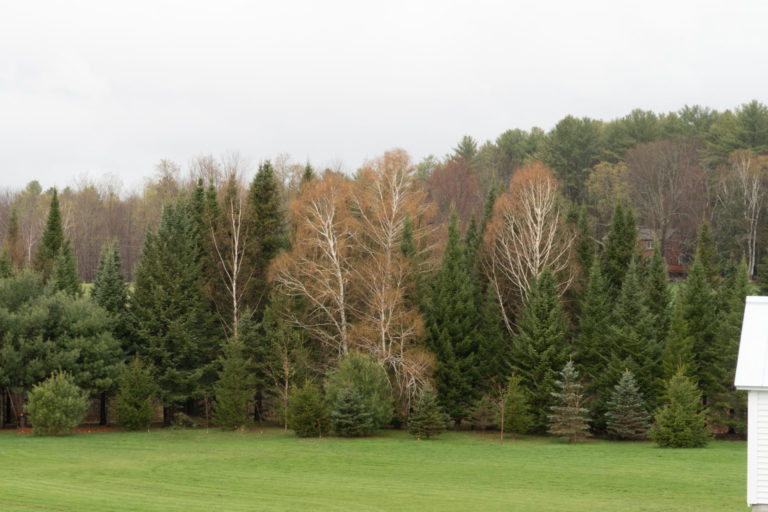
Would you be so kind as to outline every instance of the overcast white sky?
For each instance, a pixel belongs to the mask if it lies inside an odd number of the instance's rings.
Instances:
[[[38,1],[0,0],[0,187],[20,188],[35,178],[45,187],[68,185],[84,175],[97,179],[108,172],[121,177],[127,189],[139,185],[162,157],[184,164],[199,154],[221,155],[234,149],[254,162],[288,152],[297,161],[323,166],[341,158],[349,171],[390,148],[403,147],[418,161],[428,154],[445,155],[464,134],[491,141],[508,128],[550,127],[567,114],[607,119],[623,116],[636,107],[664,112],[695,103],[722,110],[755,99],[768,103],[768,2],[760,1],[482,1],[320,1],[302,0],[178,2]]]

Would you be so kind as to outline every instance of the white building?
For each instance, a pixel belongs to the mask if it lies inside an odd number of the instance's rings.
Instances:
[[[735,378],[735,388],[748,391],[748,444],[747,503],[753,507],[753,511],[768,511],[768,297],[747,297],[741,335],[738,360]]]

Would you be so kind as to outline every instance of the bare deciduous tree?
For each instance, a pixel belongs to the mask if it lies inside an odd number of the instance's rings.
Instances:
[[[504,322],[509,332],[513,332],[510,312],[527,297],[533,279],[537,278],[546,269],[550,269],[557,278],[558,290],[561,294],[568,288],[573,279],[571,249],[575,236],[562,222],[558,202],[558,183],[550,171],[541,163],[535,162],[517,170],[512,178],[509,189],[497,199],[492,218],[485,235],[483,260],[485,271],[498,298]]]

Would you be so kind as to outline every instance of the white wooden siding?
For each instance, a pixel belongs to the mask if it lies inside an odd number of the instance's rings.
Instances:
[[[748,451],[747,500],[749,505],[760,504],[768,504],[768,391],[749,391],[748,396],[748,428],[749,436]]]

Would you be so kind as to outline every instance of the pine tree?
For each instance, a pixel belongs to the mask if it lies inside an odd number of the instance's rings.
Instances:
[[[478,358],[479,381],[486,386],[493,381],[504,381],[509,373],[509,345],[506,332],[501,319],[501,314],[495,293],[491,287],[487,287],[480,304],[479,313],[479,323]]]
[[[53,272],[55,260],[58,253],[64,242],[64,236],[58,198],[56,189],[54,188],[46,224],[43,234],[35,255],[34,265],[34,269],[42,273],[46,281],[50,278]]]
[[[174,406],[201,394],[215,379],[215,351],[218,347],[216,341],[220,335],[204,291],[205,284],[202,266],[202,240],[195,204],[183,196],[176,204],[165,206],[157,233],[147,231],[144,247],[134,275],[135,288],[130,305],[130,321],[133,339],[142,358],[158,369],[157,379],[166,413],[166,423],[171,422]]]
[[[364,401],[361,395],[356,390],[349,388],[344,388],[337,395],[335,400],[331,406],[330,421],[331,429],[339,435],[347,437],[357,437],[370,434],[373,430],[373,421],[371,413],[366,409]]]
[[[695,258],[682,292],[682,300],[683,316],[688,326],[688,332],[692,340],[693,357],[697,371],[700,386],[706,400],[723,389],[723,380],[726,374],[722,349],[718,345],[718,318],[715,295],[707,275],[707,270],[704,264],[707,256],[702,256],[697,249]]]
[[[62,291],[72,297],[77,297],[82,296],[83,292],[79,277],[74,253],[69,239],[64,241],[56,256],[53,269],[52,280],[56,289]]]
[[[250,372],[251,364],[244,356],[244,346],[241,340],[236,337],[224,343],[223,355],[220,359],[221,368],[218,374],[218,380],[214,385],[215,399],[213,417],[214,422],[224,430],[233,430],[247,425],[251,421],[250,410],[254,393],[253,385]]]
[[[620,439],[642,439],[646,436],[648,429],[648,414],[645,408],[645,404],[631,370],[625,370],[620,380],[615,386],[613,394],[608,402],[607,421],[607,431],[613,437]]]
[[[689,377],[696,375],[697,371],[696,363],[693,356],[693,340],[689,333],[689,328],[684,316],[682,302],[679,297],[675,302],[671,324],[665,342],[662,357],[662,376],[665,381],[672,377],[680,368],[684,368],[684,374]]]
[[[562,309],[555,286],[554,278],[549,271],[545,271],[533,284],[521,315],[517,323],[519,332],[513,339],[511,351],[511,361],[521,377],[523,386],[528,390],[531,408],[535,417],[531,425],[535,431],[542,432],[546,430],[548,423],[548,409],[551,402],[552,393],[555,389],[555,380],[558,370],[567,361],[568,347],[566,343],[566,333],[567,319]]]
[[[119,380],[119,384],[116,405],[117,422],[127,430],[148,429],[155,416],[155,402],[157,391],[157,387],[154,381],[151,370],[144,365],[140,358],[136,355],[128,366],[126,366]]]
[[[658,240],[654,235],[654,251],[650,261],[647,279],[645,280],[646,304],[653,320],[656,335],[656,339],[660,342],[665,339],[669,328],[670,320],[669,312],[670,312],[671,295],[667,281],[667,268],[666,263],[661,253]]]
[[[637,228],[631,209],[624,210],[621,203],[617,202],[611,222],[610,229],[601,258],[602,269],[613,298],[618,295],[630,264],[637,250]]]
[[[667,382],[664,395],[664,405],[655,411],[655,424],[650,434],[651,439],[660,446],[669,447],[701,447],[707,444],[709,437],[706,424],[706,414],[701,405],[701,393],[694,382],[683,374],[682,368]]]
[[[267,272],[269,264],[279,251],[287,247],[286,228],[279,186],[271,162],[267,161],[260,165],[258,171],[251,184],[249,192],[249,203],[253,221],[253,227],[249,237],[257,246],[255,250],[255,260],[253,292],[248,302],[256,314],[256,319],[260,320],[266,297],[268,295]]]
[[[607,287],[598,261],[594,261],[589,274],[589,279],[581,306],[578,321],[579,328],[576,343],[576,360],[589,385],[593,385],[598,382],[603,371],[610,358],[609,347],[609,328],[611,324],[611,309]]]
[[[290,399],[288,410],[288,427],[295,431],[296,435],[300,437],[320,437],[327,432],[328,424],[328,415],[327,408],[319,388],[308,380],[303,386],[294,392]]]
[[[102,247],[92,289],[90,295],[93,301],[115,317],[120,317],[126,313],[127,298],[127,286],[121,269],[122,265],[118,241],[113,240]]]
[[[705,276],[710,286],[715,290],[717,286],[717,279],[720,274],[721,269],[710,224],[706,219],[703,219],[697,234],[696,257],[703,268]]]
[[[13,207],[10,214],[5,238],[3,242],[3,249],[6,251],[11,263],[17,270],[24,266],[24,250],[21,242],[20,235],[17,210]]]
[[[484,394],[475,404],[472,410],[470,419],[473,429],[478,429],[483,432],[494,423],[495,409],[493,402],[488,394]]]
[[[496,420],[501,430],[500,436],[503,443],[504,432],[510,432],[514,434],[522,434],[527,432],[531,425],[533,418],[530,409],[526,392],[522,386],[520,377],[515,374],[511,374],[508,379],[505,386],[499,390],[497,394],[499,399],[497,410]]]
[[[460,239],[456,211],[452,210],[449,223],[447,243],[443,257],[442,264],[433,289],[431,305],[428,313],[427,336],[427,346],[436,354],[437,364],[435,376],[440,402],[454,420],[458,422],[467,414],[469,405],[474,401],[479,375],[476,358],[478,347],[478,312],[474,299],[474,291]]]
[[[422,390],[418,398],[414,404],[413,409],[408,419],[408,429],[409,433],[418,439],[435,437],[445,430],[449,421],[448,415],[442,412],[431,386],[427,385]]]
[[[15,269],[7,250],[3,249],[0,253],[0,279],[12,277],[15,273]]]
[[[554,382],[558,390],[552,393],[555,405],[551,406],[549,433],[571,442],[584,439],[589,436],[587,410],[584,406],[584,399],[582,393],[582,386],[578,380],[578,373],[570,359],[560,373],[560,379]]]

